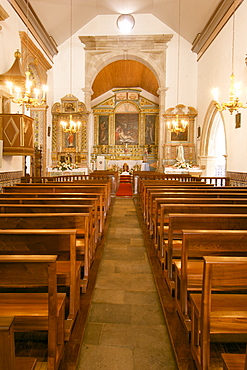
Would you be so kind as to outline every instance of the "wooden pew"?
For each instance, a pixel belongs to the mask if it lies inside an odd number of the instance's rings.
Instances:
[[[223,362],[223,369],[226,370],[247,370],[247,350],[245,354],[231,353],[223,353],[221,354]]]
[[[48,341],[47,370],[57,370],[64,352],[64,341],[65,293],[57,293],[56,256],[47,256],[43,255],[29,256],[21,256],[5,255],[0,257],[0,317],[5,317],[7,316],[14,317],[14,332],[26,332],[40,330],[48,332]],[[42,286],[48,288],[48,293],[13,292],[13,288],[34,288]],[[8,287],[12,292],[7,292]]]
[[[94,223],[95,225],[94,216],[94,210],[93,205],[67,205],[63,204],[58,205],[30,204],[0,204],[0,213],[62,213],[79,213],[88,214],[88,251],[85,252],[85,254],[88,259],[88,263],[89,267],[93,263],[96,247],[95,234],[95,230]],[[85,239],[82,231],[80,234],[78,233],[77,241],[78,253],[84,254],[83,253],[85,246]]]
[[[172,279],[172,273],[170,264],[171,260],[169,256],[169,262],[167,262],[167,258],[165,254],[167,254],[169,249],[170,252],[175,248],[176,252],[176,256],[181,256],[181,244],[182,232],[181,228],[177,229],[170,230],[170,225],[166,226],[169,219],[169,217],[172,213],[189,214],[232,214],[247,214],[247,204],[242,204],[238,205],[234,204],[171,204],[167,205],[163,204],[162,203],[160,213],[160,223],[158,241],[158,256],[166,261],[164,268],[165,270],[165,275],[169,276],[170,279]]]
[[[198,197],[192,198],[154,198],[154,205],[152,213],[152,216],[150,224],[150,233],[152,237],[157,249],[157,235],[158,229],[160,225],[160,215],[161,205],[178,204],[238,204],[247,204],[247,198],[214,198],[205,196],[204,198],[196,198]]]
[[[246,230],[247,220],[247,214],[223,214],[212,213],[210,214],[176,213],[169,214],[168,237],[168,241],[166,247],[164,255],[164,271],[165,279],[172,294],[175,286],[174,275],[173,262],[173,258],[177,257],[181,258],[181,248],[182,240],[177,243],[173,243],[173,234],[178,232],[182,234],[182,230],[191,230],[189,229],[198,230]]]
[[[68,314],[66,315],[65,326],[65,340],[69,340],[80,306],[80,290],[81,268],[81,262],[76,259],[76,241],[77,229],[47,229],[43,230],[39,229],[5,229],[7,230],[0,229],[0,254],[17,255],[36,255],[48,254],[57,256],[57,285],[60,287],[67,287],[68,293]]]
[[[154,190],[155,189],[148,189],[146,198],[145,207],[145,220],[148,213],[153,212],[148,210],[152,207],[151,199],[153,202],[155,198],[171,198],[178,197],[176,198],[189,197],[193,198],[198,197],[216,197],[223,198],[221,197],[227,198],[231,197],[242,198],[247,198],[247,191],[246,193],[247,187],[243,190],[236,188],[232,188],[226,191],[226,189],[221,187],[222,188],[202,188],[198,189],[194,188],[182,188],[176,187],[178,188],[170,188]]]
[[[0,317],[0,370],[34,370],[36,365],[36,359],[29,357],[15,357],[15,350],[14,331],[13,327],[14,317]]]
[[[28,192],[37,192],[35,188],[39,190],[38,192],[55,192],[53,193],[60,192],[82,192],[103,191],[105,198],[105,206],[107,210],[109,206],[111,201],[111,185],[110,181],[92,180],[94,181],[86,180],[85,181],[63,182],[55,182],[57,183],[51,182],[44,183],[38,184],[40,183],[24,184],[20,183],[13,186],[7,186],[2,188],[2,192],[26,192],[29,188]],[[44,190],[49,189],[51,190]]]
[[[5,193],[0,193],[0,201],[2,197],[3,198],[8,198],[12,199],[17,198],[25,198],[42,199],[46,198],[53,199],[62,198],[71,199],[75,200],[78,199],[78,204],[80,203],[80,199],[82,199],[96,197],[99,199],[98,205],[98,209],[100,221],[100,236],[102,235],[104,223],[104,219],[106,215],[106,213],[104,217],[104,212],[106,212],[104,205],[104,195],[101,191],[101,193],[94,193],[96,192],[90,193],[44,193],[46,192],[40,193],[25,193],[27,192],[21,193],[14,193],[9,192]]]
[[[235,343],[238,335],[247,334],[247,257],[233,257],[205,256],[204,260],[203,285],[202,294],[191,294],[192,325],[191,338],[191,353],[198,369],[206,370],[210,368],[210,336],[217,334],[222,338],[227,335],[227,340],[233,334]],[[221,293],[216,293],[217,289]]]
[[[82,263],[83,269],[83,276],[81,279],[80,284],[82,291],[86,291],[89,275],[89,258],[88,254],[89,236],[89,221],[90,215],[87,213],[38,213],[32,213],[30,214],[26,213],[22,213],[6,214],[0,213],[0,229],[77,229],[77,235],[82,235],[85,240],[84,246],[82,251],[76,248],[78,257],[77,260],[81,259],[80,255],[82,252],[84,259]]]
[[[188,298],[190,292],[201,292],[202,288],[203,266],[203,256],[216,255],[220,255],[247,256],[247,230],[182,230],[182,241],[181,260],[174,260],[175,272],[175,299],[178,313],[187,331],[190,332],[191,328],[190,312]]]
[[[91,186],[71,186],[73,185],[67,186],[57,186],[53,187],[45,186],[33,186],[28,184],[28,186],[4,187],[2,189],[4,194],[12,193],[10,194],[19,193],[23,194],[28,193],[42,193],[46,196],[50,196],[50,194],[62,194],[68,196],[69,193],[78,194],[84,197],[87,192],[91,195],[101,193],[102,197],[102,204],[100,208],[101,216],[101,233],[103,229],[102,223],[103,224],[107,214],[109,206],[109,201],[107,188],[103,186],[97,186],[99,187]]]
[[[95,235],[95,242],[96,244],[100,237],[100,215],[98,211],[99,201],[98,197],[78,198],[73,198],[65,197],[67,198],[59,197],[38,198],[30,197],[25,198],[23,197],[16,198],[12,197],[8,197],[2,198],[0,196],[0,205],[16,204],[31,205],[36,205],[34,204],[43,205],[66,205],[77,206],[81,205],[85,206],[90,205],[88,206],[93,206],[92,211],[93,218],[92,220],[93,228],[93,232]],[[76,208],[79,209],[79,207]]]

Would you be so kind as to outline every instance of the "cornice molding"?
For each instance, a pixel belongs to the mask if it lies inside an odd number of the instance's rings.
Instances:
[[[197,60],[199,60],[213,41],[227,22],[234,12],[241,4],[245,0],[222,0],[218,7],[202,32],[197,35],[193,43],[192,50],[193,52],[197,53],[198,57]]]
[[[27,27],[31,33],[51,62],[53,62],[53,58],[58,52],[57,47],[52,37],[50,37],[37,16],[29,2],[28,11],[28,19],[27,16],[27,4],[25,0],[7,0],[12,6],[18,15]]]

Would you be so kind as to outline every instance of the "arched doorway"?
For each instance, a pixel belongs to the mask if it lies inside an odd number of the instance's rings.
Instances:
[[[226,147],[225,130],[223,122],[221,115],[217,113],[214,118],[214,119],[210,133],[209,142],[209,148],[208,152],[209,156],[213,156],[215,158],[214,175],[220,177],[224,177],[226,173]]]
[[[204,123],[202,137],[201,141],[200,156],[201,167],[205,169],[204,174],[206,176],[210,176],[225,177],[226,173],[226,157],[227,159],[226,135],[225,126],[222,114],[215,108],[214,104],[211,104],[206,116]]]

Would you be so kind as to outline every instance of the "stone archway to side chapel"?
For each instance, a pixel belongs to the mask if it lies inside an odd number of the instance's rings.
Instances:
[[[91,99],[93,82],[98,73],[107,65],[115,61],[125,59],[135,60],[145,65],[153,72],[157,79],[159,87],[158,91],[159,97],[159,132],[158,157],[159,169],[162,168],[162,156],[164,140],[164,130],[163,115],[165,111],[165,101],[167,88],[166,85],[166,55],[167,43],[172,39],[173,35],[170,34],[166,35],[160,35],[134,36],[130,35],[106,36],[79,36],[80,41],[84,44],[85,56],[85,88],[83,89],[85,96],[85,104],[89,113],[91,110]]]

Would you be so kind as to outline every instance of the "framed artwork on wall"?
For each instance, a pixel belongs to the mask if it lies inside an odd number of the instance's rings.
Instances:
[[[146,115],[145,118],[145,145],[154,145],[155,143],[155,129],[156,115]]]
[[[99,118],[99,136],[98,141],[99,145],[108,145],[109,137],[108,131],[109,125],[109,116],[107,115],[100,115]]]
[[[137,113],[119,113],[115,114],[115,144],[117,145],[128,144],[133,145],[137,145],[139,144],[138,140],[139,128],[139,114]]]

